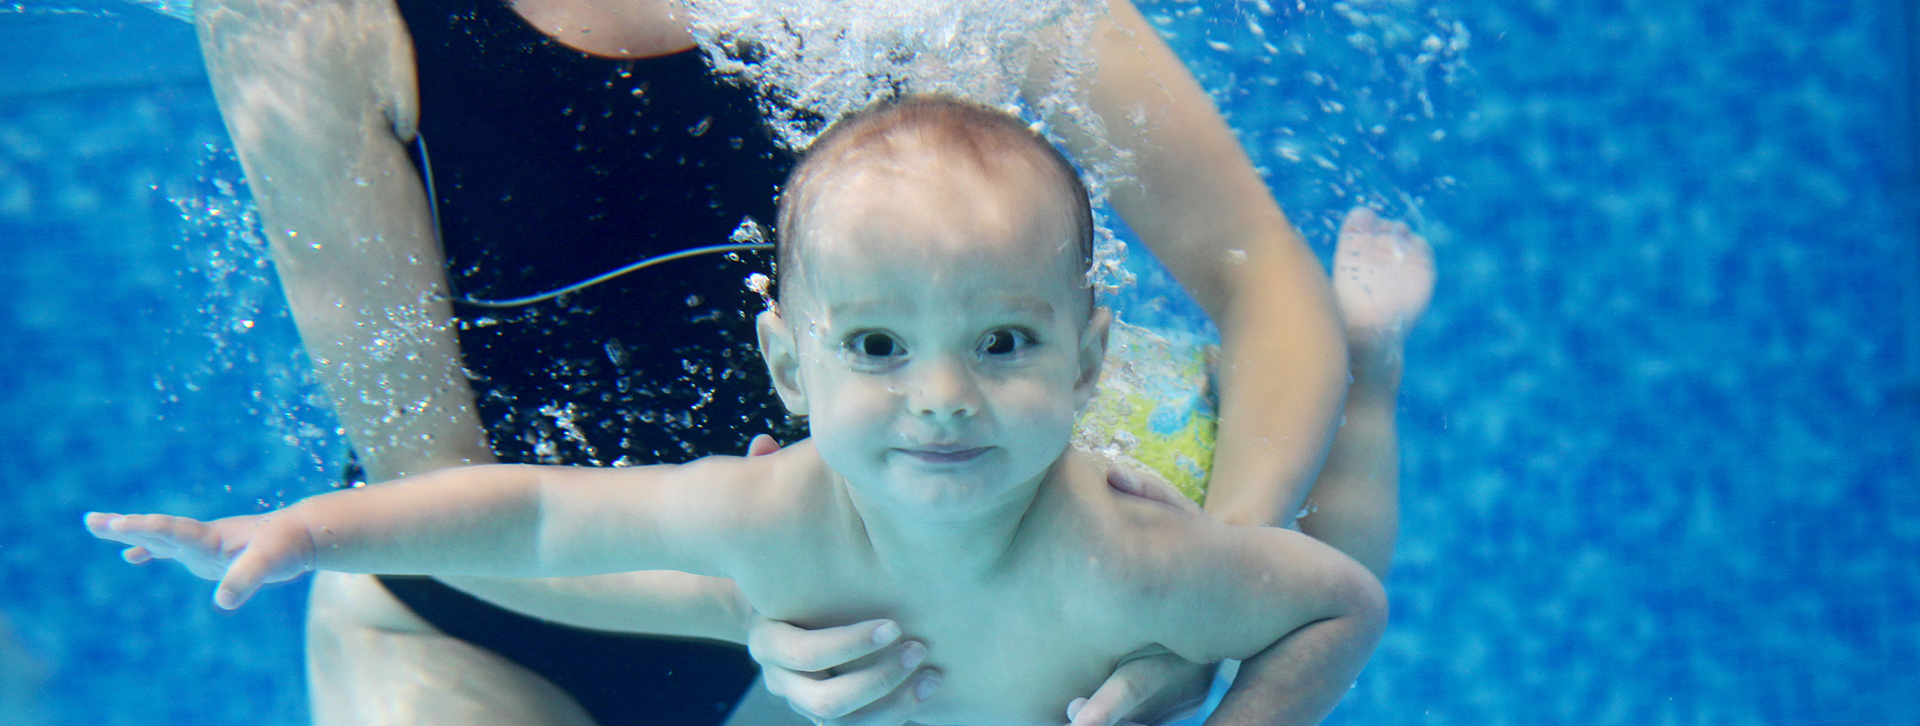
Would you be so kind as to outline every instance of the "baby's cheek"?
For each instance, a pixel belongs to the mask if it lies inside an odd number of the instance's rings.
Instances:
[[[1049,462],[1063,450],[1070,439],[1077,416],[1074,397],[1061,394],[1057,387],[1036,385],[1008,398],[1001,411],[1001,419],[1032,457]]]
[[[1057,428],[1063,425],[1070,427],[1078,401],[1070,381],[1065,382],[1047,379],[1028,379],[1008,382],[999,395],[1002,418],[1009,421],[1018,421],[1021,426],[1037,429]]]
[[[812,438],[817,452],[828,467],[842,475],[861,479],[865,468],[851,450],[843,442],[831,436],[821,436],[817,434]]]
[[[867,468],[872,465],[863,459],[872,453],[889,446],[885,423],[889,420],[885,408],[862,401],[858,395],[844,395],[816,407],[817,414],[809,417],[810,434],[827,465],[847,475]]]

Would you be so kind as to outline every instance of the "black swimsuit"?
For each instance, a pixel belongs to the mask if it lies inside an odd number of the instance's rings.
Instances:
[[[744,224],[772,225],[774,196],[792,161],[766,135],[749,91],[717,82],[696,50],[640,60],[607,59],[568,48],[530,26],[500,0],[399,0],[415,44],[419,80],[421,149],[416,158],[431,186],[455,298],[498,300],[544,293],[657,254],[727,242]],[[693,257],[657,265],[541,304],[502,310],[456,304],[462,352],[495,453],[504,462],[616,465],[679,462],[705,455],[742,452],[752,434],[767,432],[789,441],[797,434],[772,392],[754,345],[753,317],[763,306],[744,281],[751,272],[770,274],[770,254],[753,252]],[[382,578],[390,590],[418,614],[450,635],[486,647],[544,676],[574,696],[602,726],[638,723],[719,724],[757,672],[742,650],[700,643],[616,635],[563,627],[504,611],[424,578]]]

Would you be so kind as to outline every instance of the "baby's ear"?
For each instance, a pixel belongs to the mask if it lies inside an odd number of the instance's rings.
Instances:
[[[756,319],[759,346],[776,391],[791,414],[798,416],[808,415],[806,396],[799,375],[799,352],[790,326],[773,309],[759,313]]]
[[[1107,308],[1097,307],[1093,311],[1081,337],[1079,353],[1079,375],[1074,385],[1079,407],[1084,407],[1096,394],[1107,346],[1111,315]]]

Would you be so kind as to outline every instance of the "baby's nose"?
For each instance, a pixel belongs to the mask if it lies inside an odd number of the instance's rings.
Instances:
[[[965,366],[953,361],[942,360],[928,363],[908,386],[908,404],[917,415],[940,418],[971,416],[979,410],[979,392],[977,384]]]

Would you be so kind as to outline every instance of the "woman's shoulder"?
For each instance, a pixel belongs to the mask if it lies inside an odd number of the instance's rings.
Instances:
[[[674,0],[514,0],[508,4],[527,23],[560,43],[586,53],[614,58],[643,58],[678,52],[693,46],[694,41],[685,19],[685,13],[676,13]]]

